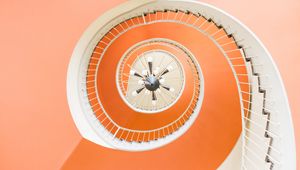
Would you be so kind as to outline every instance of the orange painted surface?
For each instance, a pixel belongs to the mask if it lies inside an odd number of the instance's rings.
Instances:
[[[241,117],[239,99],[236,83],[230,66],[220,50],[208,37],[194,29],[181,24],[171,23],[157,23],[144,26],[138,27],[127,32],[114,41],[108,49],[100,63],[98,77],[99,75],[98,84],[99,93],[103,105],[107,112],[115,114],[114,117],[122,117],[123,114],[128,117],[128,125],[134,126],[130,128],[147,128],[155,126],[160,127],[160,123],[164,123],[164,115],[158,114],[147,115],[130,111],[125,104],[120,98],[117,100],[119,94],[115,86],[116,67],[120,58],[126,51],[131,46],[143,40],[156,37],[169,39],[177,42],[189,49],[201,66],[204,78],[204,99],[200,113],[195,123],[192,127],[185,135],[174,142],[159,149],[145,152],[135,153],[116,151],[96,146],[94,147],[87,145],[75,151],[65,165],[65,169],[82,168],[95,169],[99,168],[108,169],[131,169],[133,165],[131,161],[138,158],[139,162],[136,166],[140,167],[150,161],[156,162],[151,166],[142,167],[144,169],[157,169],[156,165],[160,165],[162,170],[161,165],[165,164],[169,168],[174,168],[183,169],[187,166],[193,167],[197,169],[216,169],[225,159],[235,144],[240,134],[241,128]],[[170,109],[166,110],[164,114],[176,116],[176,112],[186,108],[180,99],[177,104]],[[99,148],[99,152],[92,156],[84,154],[83,150],[89,154],[88,150]],[[104,155],[108,156],[107,160],[100,160]],[[77,160],[87,161],[84,165]],[[123,109],[127,111],[119,115]],[[160,159],[167,156],[168,160]],[[120,162],[117,164],[111,164],[111,162]],[[186,155],[193,155],[194,159]],[[176,161],[176,165],[171,163]],[[178,152],[183,154],[174,154]],[[189,81],[189,76],[186,80]],[[97,164],[94,160],[97,160]]]
[[[180,121],[179,125],[169,126],[160,130],[161,133],[146,134],[151,136],[150,139],[155,135],[157,137],[164,137],[161,135],[167,135],[174,132],[177,128],[181,126],[181,122],[185,122],[187,118],[181,115],[189,116],[196,105],[190,105],[190,100],[196,100],[196,98],[199,93],[197,90],[194,90],[194,86],[198,86],[194,82],[199,84],[198,79],[194,79],[192,75],[195,68],[191,68],[187,60],[191,62],[187,55],[177,47],[172,47],[160,44],[154,44],[148,45],[143,48],[140,48],[130,55],[131,56],[125,67],[128,75],[130,69],[127,64],[131,65],[135,58],[140,54],[149,50],[158,49],[167,51],[178,57],[179,60],[185,70],[186,80],[185,90],[184,90],[180,100],[176,103],[171,108],[159,113],[153,114],[143,114],[134,111],[125,104],[117,90],[115,76],[116,78],[116,73],[117,65],[124,52],[129,48],[128,44],[123,42],[125,38],[126,42],[130,36],[136,32],[136,30],[132,30],[130,34],[126,34],[114,42],[108,49],[101,61],[101,65],[98,70],[100,71],[98,74],[98,89],[102,104],[106,110],[107,113],[114,122],[123,127],[138,130],[151,130],[166,126],[172,123]],[[95,105],[98,101],[94,100],[95,94],[93,90],[88,89],[88,92],[93,94],[89,96],[91,105],[93,105],[94,110],[97,110],[95,114],[98,118],[98,119],[113,134],[116,132],[117,128],[111,123],[102,110],[99,110],[99,106]],[[120,130],[115,136],[119,138],[125,138],[127,135],[127,131]],[[140,140],[144,139],[144,132],[140,132],[141,135],[135,135],[134,139],[128,136],[128,140],[133,139],[137,140],[138,136]],[[193,92],[195,91],[195,95],[193,98]],[[137,30],[144,30],[142,28]],[[94,70],[94,67],[90,68]],[[125,78],[123,81],[127,81]]]
[[[122,0],[106,3],[99,1],[37,1],[33,0],[25,1],[14,1],[0,0],[0,49],[1,53],[0,58],[0,148],[0,170],[48,170],[59,169],[82,138],[78,132],[74,124],[68,107],[66,93],[66,83],[67,69],[71,54],[79,38],[87,27],[92,21],[106,10],[111,8]]]
[[[121,2],[123,0],[96,0],[74,1],[67,0],[57,1],[43,1],[31,0],[23,1],[5,0],[0,2],[0,35],[1,39],[0,44],[1,57],[0,68],[1,83],[0,88],[0,169],[58,169],[70,155],[76,144],[78,144],[66,166],[69,167],[69,161],[74,161],[83,166],[90,167],[100,164],[106,165],[106,169],[110,169],[108,162],[114,158],[121,161],[126,160],[130,162],[144,160],[136,153],[131,159],[122,157],[124,153],[119,151],[109,151],[94,144],[81,139],[71,119],[66,100],[65,89],[65,82],[67,66],[72,51],[81,34],[89,24],[106,10]],[[245,1],[231,0],[224,1],[214,0],[202,0],[223,9],[239,19],[253,30],[268,48],[278,66],[286,86],[292,110],[298,145],[300,141],[300,96],[297,90],[300,85],[299,74],[300,76],[299,61],[300,53],[298,49],[300,42],[300,25],[298,21],[300,17],[300,2],[296,0],[276,1],[268,0],[264,1],[258,0]],[[172,145],[183,146],[174,152],[171,148],[157,157],[166,161],[161,165],[166,169],[170,169],[169,164],[174,165],[174,169],[179,168],[177,159],[170,160],[168,155],[184,155],[191,158],[184,169],[194,169],[189,163],[197,163],[196,156],[190,156],[188,151],[182,149],[195,141],[188,140],[183,144],[187,136],[191,135],[198,136],[189,132],[181,138],[183,139],[167,146],[174,147]],[[132,164],[133,169],[145,167],[155,167],[157,158],[150,162],[143,161],[139,164]],[[75,155],[86,155],[85,159]],[[254,13],[249,13],[252,9],[256,9]],[[300,146],[296,152],[300,155]],[[110,162],[110,164],[117,164],[120,162]],[[112,153],[119,152],[116,156]],[[149,154],[154,155],[156,151]]]
[[[189,65],[184,60],[186,56],[180,55],[178,59],[182,63],[183,67],[186,71],[186,87],[183,92],[183,93],[178,102],[177,102],[169,109],[160,113],[154,114],[142,114],[131,109],[122,99],[117,89],[116,84],[116,74],[117,66],[122,56],[126,51],[129,48],[136,43],[146,39],[144,32],[145,28],[141,27],[142,28],[130,30],[126,33],[117,39],[107,50],[100,63],[99,68],[98,76],[97,80],[99,96],[104,107],[112,119],[116,121],[120,125],[127,128],[136,129],[153,129],[161,127],[166,125],[174,121],[188,108],[189,104],[193,97],[193,86],[194,88],[192,73]],[[135,38],[131,38],[134,34]]]
[[[185,110],[188,106],[192,92],[192,86],[194,85],[191,72],[187,72],[189,70],[181,55],[177,56],[186,70],[186,86],[180,99],[175,105],[163,112],[156,114],[142,114],[133,110],[125,104],[118,93],[115,78],[117,67],[123,54],[131,47],[135,44],[151,38],[163,38],[173,40],[188,48],[200,63],[207,63],[206,60],[212,60],[216,66],[225,67],[230,69],[227,60],[218,60],[218,56],[224,57],[222,53],[210,39],[193,28],[181,24],[173,23],[160,23],[152,24],[131,29],[120,36],[109,46],[105,49],[106,47],[119,32],[133,25],[138,25],[141,17],[137,17],[119,24],[102,38],[94,50],[88,72],[87,92],[92,94],[89,95],[90,103],[96,112],[95,115],[106,128],[114,134],[118,128],[114,126],[100,108],[98,101],[95,94],[97,88],[98,94],[101,100],[102,104],[110,118],[120,126],[136,130],[145,129],[151,130],[165,126],[178,118]],[[183,17],[188,14],[182,13],[176,14],[173,12],[160,12],[160,14],[150,14],[145,16],[145,21],[151,21],[162,18],[175,20]],[[225,31],[221,30],[214,37],[223,37],[217,40],[219,44],[227,44],[222,46],[223,50],[233,50],[237,48],[232,38],[227,38]],[[195,17],[191,14],[185,18],[189,18],[186,22],[190,24],[201,25],[202,30],[211,27],[216,33],[217,29],[215,24],[204,19],[190,18]],[[131,135],[121,130],[115,135],[119,138],[126,138],[130,135],[129,139],[136,138],[140,135]],[[220,109],[220,112],[239,112],[239,102],[232,101],[232,110],[227,110]],[[242,57],[238,50],[228,54],[230,58]],[[235,70],[240,70],[239,74],[246,74],[245,67],[239,67]],[[95,78],[95,69],[98,69],[97,83],[93,81]],[[244,64],[242,60],[234,60],[234,64]],[[238,77],[243,82],[248,82],[247,77]],[[221,70],[222,76],[227,77],[226,73],[232,73]],[[173,127],[165,131],[171,134],[174,130]],[[249,91],[247,86],[243,86],[242,91]],[[224,98],[221,92],[219,97],[227,100],[228,95]],[[97,62],[100,62],[99,68],[95,67]],[[212,78],[208,73],[205,79]],[[205,59],[198,57],[202,55],[207,57]],[[233,136],[232,140],[235,144],[236,138]],[[180,36],[187,33],[190,36]],[[248,100],[248,95],[245,95],[245,100]],[[161,28],[164,28],[168,31],[162,31]],[[222,83],[228,86],[226,82]],[[101,63],[98,59],[101,58]],[[125,63],[125,68],[128,66]],[[97,84],[98,87],[93,87]],[[207,50],[210,52],[203,52]]]

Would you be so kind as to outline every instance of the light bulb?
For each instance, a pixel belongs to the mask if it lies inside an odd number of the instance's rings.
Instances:
[[[135,73],[135,71],[134,70],[130,70],[130,75],[134,75]]]
[[[153,58],[152,57],[148,57],[147,60],[148,62],[152,62],[153,60]]]
[[[135,91],[133,91],[132,94],[132,96],[137,96],[137,92]]]

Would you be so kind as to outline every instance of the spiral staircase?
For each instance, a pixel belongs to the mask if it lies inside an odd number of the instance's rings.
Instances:
[[[207,157],[218,161],[206,161],[219,169],[295,169],[295,146],[290,111],[284,88],[278,71],[269,53],[255,35],[242,24],[227,13],[209,5],[197,2],[173,0],[163,1],[141,0],[143,1],[130,1],[113,9],[97,19],[85,32],[76,46],[69,66],[67,86],[69,103],[74,121],[82,136],[87,139],[101,146],[118,150],[142,152],[162,147],[178,140],[188,132],[200,135],[203,141],[214,138],[213,146],[220,147],[227,147],[215,157]],[[211,122],[211,126],[201,131],[194,126],[201,127],[201,121]],[[195,150],[195,155],[200,154]]]

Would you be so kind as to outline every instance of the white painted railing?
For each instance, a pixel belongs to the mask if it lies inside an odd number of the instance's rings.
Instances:
[[[76,93],[81,90],[83,95],[87,96],[85,89],[86,71],[88,68],[89,57],[92,50],[105,33],[109,32],[109,30],[123,21],[136,17],[143,17],[135,26],[156,22],[174,22],[191,26],[211,38],[222,50],[232,68],[234,74],[236,78],[241,100],[242,130],[241,136],[242,144],[242,158],[241,169],[295,169],[295,147],[293,127],[287,97],[278,71],[269,53],[255,35],[244,25],[228,14],[216,8],[206,4],[195,2],[174,0],[168,1],[162,1],[142,0],[140,1],[131,1],[111,11],[95,22],[87,31],[77,46],[74,52],[75,59],[70,67],[68,75],[68,87],[73,90],[68,90],[68,97],[70,105],[81,103],[81,99],[74,100],[69,94],[74,91],[74,87],[70,87],[70,83],[76,83],[79,75],[83,81],[79,86],[75,86]],[[82,112],[72,111],[76,123],[80,130],[83,136],[97,143],[105,146],[124,149],[137,148],[141,150],[152,148],[158,146],[150,142],[130,143],[125,141],[121,142],[115,139],[115,135],[110,133],[99,123],[93,126],[93,131],[98,131],[94,134],[85,131],[91,126],[89,122],[94,120],[93,111],[86,100],[86,105],[76,109]],[[210,28],[201,29],[201,25],[194,26],[196,23],[188,23],[188,19],[184,21],[181,16],[170,19],[167,14],[164,18],[147,20],[147,14],[156,11],[179,11],[190,13],[199,14],[207,18],[207,22],[221,26],[219,30],[225,29],[227,34],[235,38],[235,43],[243,48],[227,50],[223,48],[228,44],[219,44],[217,41],[225,37],[214,37],[218,32],[208,33]],[[228,54],[236,51],[240,51],[243,57],[229,57]],[[80,70],[79,74],[73,75],[72,69]],[[247,72],[239,71],[240,66],[247,68]],[[88,113],[84,119],[81,112]],[[167,136],[157,142],[162,142],[168,138]],[[238,60],[242,60],[242,63],[234,64]],[[250,91],[244,91],[245,87],[247,87]],[[240,77],[247,77],[246,81]],[[251,98],[244,98],[244,96],[251,96]],[[121,33],[126,29],[117,31]],[[182,127],[182,129],[187,129],[187,127]],[[172,139],[172,135],[168,136]],[[107,141],[111,141],[112,145]]]

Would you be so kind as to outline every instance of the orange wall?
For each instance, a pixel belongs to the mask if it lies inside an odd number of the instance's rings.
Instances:
[[[0,0],[0,7],[0,82],[0,169],[59,169],[70,153],[80,140],[81,138],[72,121],[67,102],[66,95],[66,76],[68,63],[72,52],[75,45],[82,33],[92,21],[96,19],[101,13],[115,5],[118,2],[96,0],[92,1],[57,0],[49,1],[29,0],[25,1],[7,0]]]
[[[23,167],[23,169],[37,168],[48,169],[56,169],[62,165],[81,138],[75,128],[71,119],[66,98],[66,72],[69,59],[75,44],[86,27],[102,13],[123,0],[65,0],[41,1],[36,0],[18,1],[14,0],[0,0],[0,49],[1,53],[0,68],[0,152],[0,169]],[[281,72],[290,100],[297,137],[297,143],[300,143],[300,92],[296,90],[300,85],[299,77],[300,73],[299,65],[300,23],[300,0],[285,0],[277,1],[267,0],[263,1],[259,0],[229,0],[225,1],[217,0],[203,0],[228,12],[239,19],[254,31],[267,47],[273,56]],[[299,146],[297,152],[300,153]]]

